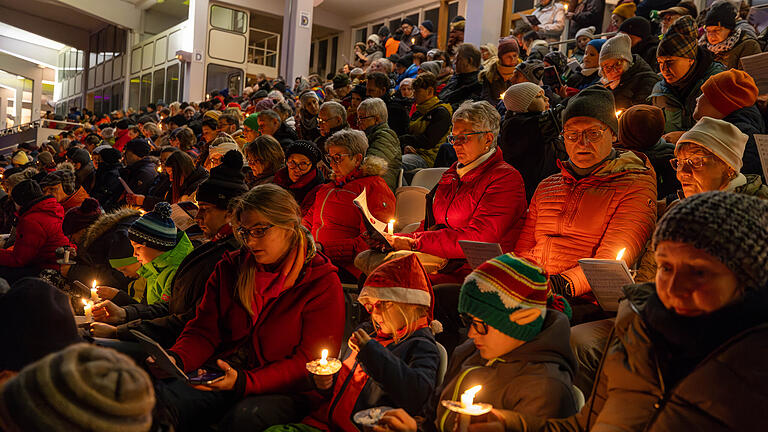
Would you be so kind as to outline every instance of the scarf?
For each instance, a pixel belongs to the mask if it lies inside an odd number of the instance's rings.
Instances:
[[[333,179],[333,183],[338,187],[342,187],[347,184],[357,179],[365,176],[362,171],[361,167],[357,167],[357,168],[345,176],[341,177],[337,177],[334,172],[332,175]]]
[[[496,148],[494,148],[489,151],[485,153],[480,156],[474,161],[466,165],[463,165],[458,162],[456,170],[460,179],[466,174],[472,170],[480,165],[491,157],[496,152]]]
[[[585,76],[590,76],[599,71],[599,67],[595,67],[597,68],[584,68],[581,70],[581,74]]]
[[[312,130],[318,127],[317,124],[317,115],[312,115],[302,108],[301,113],[300,119],[302,127],[306,130]]]
[[[230,223],[227,223],[221,227],[211,240],[211,242],[215,242],[227,237],[231,235],[233,235],[233,231],[232,227]]]
[[[729,37],[717,44],[710,44],[706,39],[706,35],[702,36],[706,42],[704,44],[709,51],[715,54],[718,54],[730,51],[738,42],[741,37],[742,28],[736,28]]]
[[[416,110],[422,115],[426,115],[430,111],[437,105],[441,102],[440,101],[437,96],[433,96],[433,97],[421,103],[416,105]]]
[[[515,66],[510,67],[502,65],[500,61],[496,63],[496,67],[500,76],[504,79],[505,82],[509,80],[512,76],[515,70],[517,65]]]

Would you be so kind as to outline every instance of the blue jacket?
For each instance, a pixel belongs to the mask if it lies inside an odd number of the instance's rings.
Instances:
[[[417,75],[417,71],[418,73],[419,66],[415,65],[416,64],[412,64],[406,69],[407,70],[397,77],[397,84],[395,88],[396,91],[399,90],[400,83],[405,79],[408,78],[415,78]]]

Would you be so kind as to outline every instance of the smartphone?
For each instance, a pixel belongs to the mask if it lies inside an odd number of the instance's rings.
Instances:
[[[542,79],[543,83],[552,87],[555,91],[561,87],[562,87],[562,83],[559,75],[557,71],[554,66],[550,66],[544,68],[544,74]]]
[[[189,377],[189,383],[193,385],[209,385],[224,379],[225,375],[223,371],[213,371],[211,372],[206,372],[200,375],[193,377]]]

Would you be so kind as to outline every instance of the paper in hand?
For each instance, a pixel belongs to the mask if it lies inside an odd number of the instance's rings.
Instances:
[[[381,244],[390,246],[388,250],[393,250],[385,235],[387,224],[379,220],[370,213],[367,202],[366,190],[364,189],[352,202],[357,206],[361,213],[362,218],[368,234],[372,238],[380,242]]]
[[[119,180],[125,190],[126,193],[133,195],[135,195],[131,189],[125,181],[120,177],[118,177]]]
[[[474,269],[489,260],[504,254],[499,243],[476,242],[476,241],[460,240],[458,242],[470,266]]]
[[[604,311],[614,312],[618,310],[619,301],[623,296],[622,288],[627,285],[633,284],[634,281],[625,262],[621,261],[606,259],[580,259],[578,262],[584,273],[599,304]]]
[[[768,179],[768,135],[758,134],[753,134],[754,137],[763,169],[764,176]]]

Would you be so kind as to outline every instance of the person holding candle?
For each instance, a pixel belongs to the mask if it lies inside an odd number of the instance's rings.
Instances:
[[[366,324],[354,331],[348,342],[350,348],[339,372],[333,375],[312,375],[316,389],[323,397],[323,401],[310,416],[304,419],[300,430],[307,431],[309,426],[317,430],[358,431],[351,417],[361,410],[379,406],[403,407],[410,415],[421,416],[426,415],[425,408],[435,388],[440,360],[433,334],[440,330],[440,323],[432,320],[434,302],[431,285],[422,266],[413,254],[384,263],[368,277],[357,299],[371,314],[372,325]],[[299,430],[299,425],[274,427],[271,432]]]
[[[498,41],[498,59],[479,73],[479,79],[483,86],[481,95],[482,99],[487,101],[493,105],[497,104],[500,97],[507,88],[517,65],[521,62],[519,57],[520,51],[515,36],[508,36]]]
[[[289,192],[274,184],[258,185],[237,199],[231,206],[236,238],[242,243],[241,249],[224,255],[209,279],[195,318],[189,322],[169,352],[180,369],[190,372],[215,365],[225,372],[225,379],[195,388],[180,380],[158,383],[157,392],[160,407],[169,411],[171,421],[180,431],[213,423],[229,410],[221,430],[263,430],[272,425],[299,421],[307,414],[305,393],[311,389],[307,380],[305,365],[324,349],[336,354],[341,346],[344,324],[344,303],[342,289],[335,268],[325,256],[317,253],[313,239],[301,225],[300,208]]]

